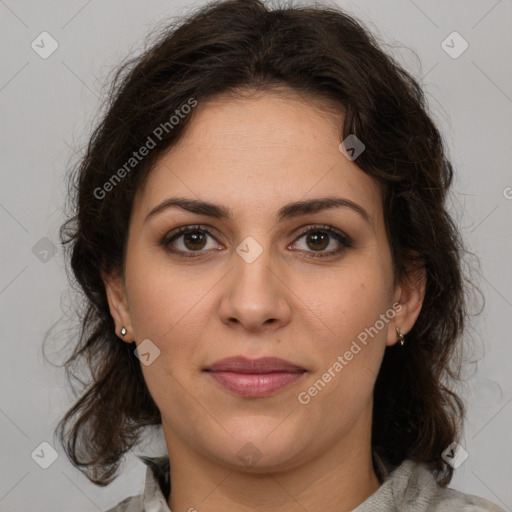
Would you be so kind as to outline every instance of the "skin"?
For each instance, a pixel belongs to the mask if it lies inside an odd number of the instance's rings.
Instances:
[[[381,192],[375,181],[339,152],[341,115],[324,110],[319,102],[286,90],[241,98],[221,97],[198,105],[181,141],[159,160],[135,198],[130,223],[124,276],[103,275],[116,331],[127,328],[126,342],[149,340],[160,349],[160,355],[141,370],[162,416],[163,431],[171,463],[172,492],[167,505],[175,512],[195,509],[201,512],[265,510],[269,512],[351,511],[381,486],[371,460],[372,393],[384,351],[398,341],[396,328],[409,333],[420,311],[424,295],[424,274],[418,271],[405,282],[394,284],[391,255],[384,225]],[[202,368],[220,359],[233,355],[282,357],[308,370],[299,381],[273,395],[261,398],[242,398],[220,387]],[[373,324],[396,303],[401,304],[386,324],[306,406],[297,400],[298,393],[308,390],[348,350],[358,334]],[[367,210],[371,223],[350,208],[334,208],[279,222],[276,213],[286,203],[333,195],[349,199]],[[176,196],[213,202],[230,208],[235,218],[221,220],[173,207],[143,222],[150,211],[167,198]],[[164,236],[179,227],[198,224],[210,228],[215,239],[201,231],[199,241],[181,236],[170,244],[198,258],[169,254],[160,243]],[[353,246],[345,249],[333,236],[319,242],[297,233],[298,228],[327,224],[351,237]],[[235,251],[247,236],[253,237],[264,251],[250,264]],[[236,455],[249,442],[257,448],[256,464],[249,465]],[[342,247],[341,254],[320,258],[313,255]]]

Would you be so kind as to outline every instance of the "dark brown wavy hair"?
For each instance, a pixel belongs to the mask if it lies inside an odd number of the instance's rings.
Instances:
[[[107,485],[116,478],[122,458],[138,443],[145,427],[161,425],[161,415],[147,388],[138,359],[134,355],[135,344],[120,342],[110,313],[101,272],[123,271],[128,228],[134,194],[144,183],[158,158],[178,141],[195,114],[180,115],[179,123],[170,123],[171,116],[185,113],[183,106],[192,100],[202,103],[219,95],[274,91],[285,87],[307,98],[323,100],[340,106],[340,141],[353,133],[367,148],[354,162],[382,186],[385,223],[392,254],[395,282],[405,280],[414,266],[426,269],[426,293],[421,312],[404,345],[387,347],[374,390],[372,448],[392,471],[406,458],[427,464],[441,486],[449,484],[454,469],[442,459],[442,451],[460,438],[466,407],[449,383],[460,381],[461,361],[460,343],[468,318],[468,291],[462,263],[466,252],[459,232],[446,207],[453,173],[440,132],[431,118],[421,86],[382,46],[367,28],[339,8],[328,6],[276,6],[272,9],[259,0],[228,0],[208,3],[151,35],[150,43],[140,55],[122,63],[111,81],[104,110],[82,157],[69,176],[69,198],[73,210],[59,231],[72,273],[71,280],[85,296],[78,314],[80,333],[65,364],[68,380],[73,365],[86,363],[92,375],[74,404],[55,429],[70,461],[97,485]],[[158,126],[166,126],[154,148],[106,191],[105,183],[113,180]]]

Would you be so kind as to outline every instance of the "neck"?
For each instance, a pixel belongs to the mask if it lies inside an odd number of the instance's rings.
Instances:
[[[173,511],[187,510],[205,512],[232,512],[236,511],[253,512],[264,510],[268,512],[298,512],[296,510],[350,512],[376,491],[381,485],[373,466],[370,443],[357,443],[345,439],[344,443],[331,447],[326,452],[295,467],[280,471],[268,471],[251,472],[238,468],[221,466],[215,461],[207,460],[196,452],[180,453],[179,449],[169,453],[171,464],[171,494],[168,500],[169,509]],[[168,444],[176,448],[177,444],[172,442]]]

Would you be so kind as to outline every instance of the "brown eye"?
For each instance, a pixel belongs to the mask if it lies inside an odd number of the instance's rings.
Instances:
[[[209,238],[215,241],[217,240],[208,229],[198,226],[187,226],[167,235],[161,242],[162,246],[168,251],[172,253],[181,254],[185,256],[196,256],[192,253],[198,253],[197,255],[208,252],[208,250],[213,250],[218,249],[218,246],[213,243],[211,247],[207,247]]]
[[[347,249],[352,247],[352,241],[350,237],[330,226],[317,226],[304,230],[293,245],[297,246],[299,240],[304,239],[305,249],[298,249],[306,253],[310,253],[309,257],[325,257],[337,255]],[[332,244],[334,249],[328,250],[324,250]]]
[[[321,250],[325,249],[328,245],[330,236],[325,233],[320,232],[316,231],[310,231],[306,236],[306,243],[310,244],[309,246],[314,250]]]
[[[199,231],[194,231],[192,232],[188,232],[183,235],[183,242],[186,247],[191,250],[199,250],[204,248],[206,241],[206,237]]]
[[[334,256],[352,247],[352,239],[342,232],[329,226],[314,226],[304,230],[296,240],[293,245],[297,247],[299,240],[304,239],[305,248],[298,248],[300,252],[306,253],[310,258]],[[213,250],[219,250],[220,248],[214,244],[212,247],[207,247],[209,237],[217,243],[217,238],[206,228],[199,226],[186,226],[175,231],[167,235],[160,243],[166,251],[187,257],[198,257]],[[326,250],[330,245],[334,247],[330,250]]]

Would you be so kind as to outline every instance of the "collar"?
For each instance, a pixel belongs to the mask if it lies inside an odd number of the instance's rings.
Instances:
[[[170,465],[168,455],[157,457],[149,458],[151,457],[137,456],[147,466],[144,490],[143,495],[143,512],[171,512],[168,506],[167,501],[170,494]]]

